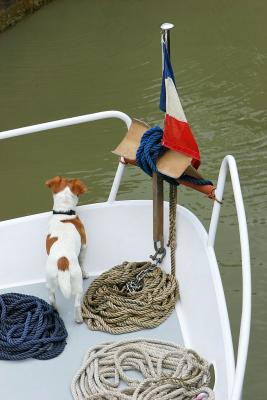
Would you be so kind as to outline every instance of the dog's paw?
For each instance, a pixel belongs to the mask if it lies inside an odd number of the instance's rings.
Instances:
[[[89,273],[87,271],[83,271],[82,276],[83,279],[88,279],[89,277]]]
[[[81,309],[80,307],[76,307],[75,310],[75,322],[78,323],[82,323],[83,321],[82,312],[81,314]]]
[[[49,301],[50,305],[56,309],[58,312],[56,301],[55,296],[49,296]]]

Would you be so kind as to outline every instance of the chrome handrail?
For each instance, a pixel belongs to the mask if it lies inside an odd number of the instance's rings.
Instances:
[[[242,310],[239,337],[236,365],[231,400],[241,400],[243,383],[244,379],[249,343],[251,319],[251,277],[250,254],[248,233],[246,217],[236,161],[233,156],[227,155],[222,162],[219,174],[216,192],[216,198],[222,202],[227,173],[230,172],[231,179],[238,219],[240,240],[242,267],[242,283],[243,287],[242,300]],[[208,237],[208,245],[214,247],[221,206],[220,202],[214,202]]]
[[[235,373],[231,400],[240,400],[242,395],[242,389],[246,365],[250,333],[251,313],[251,285],[250,256],[248,235],[246,217],[238,173],[236,163],[233,156],[229,155],[223,159],[219,174],[216,192],[216,196],[218,200],[222,200],[227,173],[230,172],[239,226],[241,250],[243,290],[242,309],[238,349]],[[126,125],[129,130],[132,121],[128,115],[119,111],[106,111],[58,120],[6,131],[0,132],[0,139],[4,139],[34,133],[66,126],[74,125],[99,120],[111,118],[116,118],[122,120]],[[221,206],[220,202],[214,202],[208,237],[208,246],[214,247]],[[123,163],[119,162],[107,203],[114,203],[118,191],[125,167]]]
[[[47,130],[79,124],[83,123],[112,118],[116,118],[122,120],[126,125],[129,130],[132,121],[130,117],[126,114],[122,112],[118,111],[103,111],[105,112],[100,112],[58,120],[48,122],[15,129],[0,132],[0,139],[5,139],[9,138],[28,134],[41,132]],[[125,166],[123,163],[119,162],[119,163],[113,182],[110,193],[108,198],[108,202],[111,203],[115,201],[119,187],[123,174]]]

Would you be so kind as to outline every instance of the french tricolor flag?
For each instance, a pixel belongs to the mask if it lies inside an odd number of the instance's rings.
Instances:
[[[170,60],[166,43],[163,40],[163,61],[164,59],[162,82],[160,98],[160,109],[167,114],[165,114],[164,129],[162,143],[163,146],[170,149],[184,154],[192,159],[191,163],[193,167],[198,168],[200,164],[200,155],[198,147],[184,113],[176,88],[174,75]]]

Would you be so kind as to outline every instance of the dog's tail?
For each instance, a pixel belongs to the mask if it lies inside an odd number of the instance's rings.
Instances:
[[[62,293],[66,298],[70,298],[71,294],[71,284],[70,280],[69,261],[67,257],[60,257],[57,262],[58,272],[58,281],[59,287]]]

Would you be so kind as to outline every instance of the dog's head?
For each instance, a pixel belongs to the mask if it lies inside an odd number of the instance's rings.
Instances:
[[[77,205],[79,196],[87,191],[87,187],[81,180],[77,179],[71,179],[63,178],[59,176],[56,176],[46,181],[46,185],[50,188],[53,194],[54,200],[58,206],[63,205],[61,206],[68,207],[66,206],[72,207]]]

